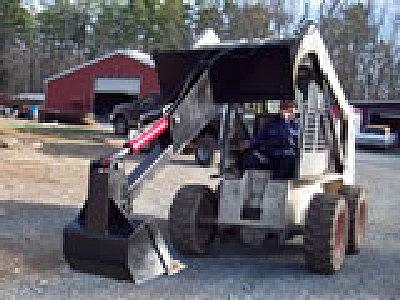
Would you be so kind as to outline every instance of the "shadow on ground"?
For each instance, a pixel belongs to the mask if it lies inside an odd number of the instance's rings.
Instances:
[[[25,203],[10,201],[2,201],[0,204],[0,253],[4,256],[0,260],[0,268],[4,270],[11,269],[6,264],[14,259],[19,261],[18,268],[25,273],[38,272],[57,268],[63,263],[62,250],[62,231],[66,220],[74,217],[79,210],[73,207],[50,205]]]
[[[168,164],[177,165],[186,166],[201,167],[195,161],[195,160],[188,157],[189,158],[179,159],[173,159],[169,160]]]
[[[357,147],[357,152],[362,153],[380,154],[389,155],[399,155],[400,157],[400,148],[391,148],[387,149],[381,148],[361,147]]]
[[[118,152],[121,148],[117,146],[102,143],[84,142],[46,142],[42,144],[41,152],[46,155],[69,157],[88,159],[97,159],[101,157],[106,156]],[[185,156],[180,156],[180,159],[172,159],[167,162],[167,164],[175,165],[188,166],[198,166],[192,157],[187,155]],[[142,153],[129,156],[129,161],[139,161],[146,156],[146,151],[143,151]]]
[[[54,143],[50,142],[46,142],[42,144],[41,152],[47,155],[61,156],[81,158],[88,159],[94,159],[117,152],[120,149],[116,146],[98,143],[80,142],[67,143],[61,142],[56,142]]]
[[[63,227],[78,215],[79,208],[66,206],[50,205],[5,201],[0,203],[0,256],[0,270],[4,277],[11,276],[15,267],[20,269],[21,274],[40,273],[59,269],[65,265],[62,249],[63,237]],[[179,255],[172,249],[171,250],[174,256],[195,267],[197,271],[202,270],[230,267],[238,267],[243,264],[256,266],[261,258],[264,264],[274,268],[302,269],[302,247],[298,245],[284,247],[279,249],[275,247],[266,246],[257,249],[246,247],[239,243],[235,236],[227,236],[223,241],[215,242],[210,254],[199,257],[183,257]],[[156,219],[157,224],[166,240],[168,240],[168,221],[164,219]],[[13,261],[16,257],[18,264]],[[147,218],[152,216],[141,216]],[[193,271],[188,270],[189,274]]]

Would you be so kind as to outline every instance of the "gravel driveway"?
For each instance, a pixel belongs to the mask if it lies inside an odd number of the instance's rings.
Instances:
[[[67,298],[82,299],[86,298],[103,299],[240,299],[346,298],[351,299],[395,298],[400,297],[400,208],[399,203],[400,187],[396,182],[400,177],[400,156],[381,153],[357,153],[357,182],[367,188],[369,204],[369,222],[367,239],[360,255],[348,257],[342,271],[334,276],[325,276],[310,274],[304,270],[301,246],[293,245],[281,250],[267,249],[253,251],[228,244],[224,246],[227,251],[215,250],[213,256],[182,259],[189,267],[178,275],[162,277],[139,286],[130,283],[71,271],[62,258],[62,229],[65,223],[76,215],[81,204],[86,195],[88,158],[85,154],[72,157],[67,153],[56,153],[47,146],[36,150],[30,149],[21,150],[1,149],[0,169],[0,299],[62,299]],[[152,214],[162,220],[167,218],[169,205],[177,188],[185,182],[216,184],[207,177],[216,170],[194,167],[191,157],[183,156],[176,158],[154,177],[135,204],[137,213]]]

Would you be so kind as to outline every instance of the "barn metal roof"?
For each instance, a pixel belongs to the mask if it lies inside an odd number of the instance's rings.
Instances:
[[[42,103],[45,99],[45,94],[43,93],[21,93],[16,96],[17,101],[18,100],[21,101],[25,100],[36,101],[42,101]]]
[[[138,50],[128,49],[121,49],[104,55],[84,63],[63,71],[57,74],[53,75],[49,77],[44,80],[46,85],[49,81],[55,80],[67,75],[75,72],[79,70],[95,64],[103,60],[107,59],[116,55],[123,55],[147,65],[152,68],[154,68],[155,64],[150,54],[142,52]]]

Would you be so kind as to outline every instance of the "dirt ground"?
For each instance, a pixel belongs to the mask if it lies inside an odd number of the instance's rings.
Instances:
[[[0,164],[0,199],[26,202],[55,203],[63,205],[75,205],[81,202],[85,195],[85,189],[81,188],[87,184],[87,173],[88,159],[98,153],[89,153],[90,147],[101,152],[107,152],[112,150],[112,146],[91,141],[85,140],[62,139],[51,135],[39,135],[19,132],[11,129],[6,129],[0,130],[0,140],[7,144],[6,148],[1,149]],[[6,121],[0,120],[0,127],[5,126]]]
[[[88,169],[90,160],[118,151],[123,144],[123,140],[111,136],[99,139],[89,139],[61,138],[56,136],[21,133],[9,129],[1,130],[1,125],[4,120],[0,120],[0,140],[5,142],[10,146],[1,149],[0,164],[0,199],[17,201],[74,206],[82,204],[87,195]],[[143,198],[151,197],[154,193],[171,193],[184,182],[201,182],[210,183],[208,174],[214,171],[195,167],[193,156],[175,156],[170,163],[171,167],[158,173],[153,181],[149,182],[146,188],[149,194],[144,191]],[[142,156],[131,157],[126,166],[128,171]],[[182,164],[186,169],[195,169],[195,173],[189,178],[181,170]],[[165,177],[168,177],[168,181],[164,181]]]
[[[400,187],[393,183],[400,171],[400,154],[357,153],[356,182],[367,188],[369,203],[369,219],[367,239],[360,255],[347,257],[343,271],[333,276],[322,276],[308,273],[304,268],[302,249],[295,246],[272,250],[261,249],[258,253],[248,249],[240,250],[234,247],[217,250],[210,256],[199,258],[182,258],[188,268],[179,274],[160,278],[140,286],[134,286],[131,282],[115,280],[90,274],[79,273],[70,269],[63,259],[62,248],[62,232],[65,225],[76,216],[87,195],[88,167],[90,159],[115,151],[123,141],[113,138],[64,138],[48,135],[23,134],[3,126],[7,122],[0,119],[0,299],[219,299],[395,299],[400,297],[399,272],[400,266],[399,201]],[[209,179],[209,175],[217,172],[215,168],[200,168],[194,165],[192,156],[176,156],[146,184],[134,206],[135,213],[150,215],[162,220],[168,218],[168,210],[174,194],[181,185],[187,183],[206,183],[212,185],[217,181]],[[130,163],[135,164],[135,157]]]
[[[77,213],[87,196],[88,168],[90,160],[116,151],[121,146],[123,141],[112,137],[104,138],[100,141],[91,139],[62,138],[58,136],[23,133],[7,128],[7,120],[0,120],[0,141],[4,147],[0,149],[0,205],[0,220],[5,221],[11,228],[2,228],[0,235],[1,244],[0,251],[0,285],[15,280],[21,279],[21,275],[30,275],[39,278],[38,271],[60,267],[63,263],[62,250],[62,229],[68,219],[72,219]],[[145,187],[143,192],[135,203],[134,208],[136,213],[151,214],[164,219],[168,216],[169,203],[177,188],[184,182],[192,183],[209,182],[208,170],[195,168],[192,157],[175,157],[167,170],[161,170]],[[185,170],[195,169],[190,179],[186,180],[188,175],[181,171],[183,165]],[[21,215],[18,225],[7,217]],[[51,215],[55,213],[57,217],[50,220],[45,217],[46,213]],[[134,165],[137,159],[135,157],[130,161],[130,165]],[[35,284],[40,284],[40,279],[34,279]],[[42,222],[52,222],[43,227]],[[170,200],[165,201],[165,195],[169,196]],[[31,220],[34,216],[38,220]],[[43,239],[48,234],[48,239]]]

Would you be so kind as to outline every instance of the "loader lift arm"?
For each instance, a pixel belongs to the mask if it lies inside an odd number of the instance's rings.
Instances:
[[[89,176],[89,187],[88,198],[78,218],[64,228],[64,256],[68,263],[74,268],[88,272],[121,278],[130,279],[138,283],[162,274],[174,273],[179,268],[179,264],[175,264],[171,259],[166,245],[153,221],[136,219],[132,217],[131,204],[135,197],[140,193],[140,189],[146,178],[152,175],[162,163],[167,161],[173,153],[179,153],[213,118],[215,111],[210,95],[198,105],[199,97],[204,96],[204,88],[209,95],[208,69],[225,51],[217,53],[207,53],[191,73],[187,76],[174,101],[164,107],[162,117],[149,126],[140,129],[138,135],[125,143],[123,149],[112,155],[91,162]],[[151,152],[126,176],[120,162],[129,155],[137,153],[157,141],[159,146],[153,148]],[[185,122],[179,122],[179,116],[191,115],[190,111],[195,105],[198,123],[187,130]],[[183,131],[175,139],[171,139],[170,132],[172,126],[176,132]]]

